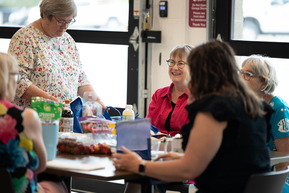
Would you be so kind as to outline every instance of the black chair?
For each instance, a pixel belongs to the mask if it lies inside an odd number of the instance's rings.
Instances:
[[[244,193],[281,193],[283,189],[285,182],[286,179],[289,173],[289,169],[285,169],[287,170],[278,171],[274,171],[263,173],[255,174],[251,175],[246,186]]]
[[[0,176],[1,188],[1,192],[13,193],[15,192],[14,189],[12,182],[11,176],[9,172],[8,172],[6,168],[0,168]]]

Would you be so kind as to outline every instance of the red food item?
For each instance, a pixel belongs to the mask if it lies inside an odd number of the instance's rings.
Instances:
[[[87,145],[82,144],[84,143],[76,142],[76,140],[66,139],[59,139],[59,141],[57,147],[59,152],[61,153],[65,153],[78,155],[85,154],[111,154],[111,150],[108,144],[104,143],[93,144]]]

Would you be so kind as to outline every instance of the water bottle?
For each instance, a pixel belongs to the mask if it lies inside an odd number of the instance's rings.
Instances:
[[[133,110],[132,109],[132,105],[126,105],[125,108],[124,112],[123,110],[122,119],[125,120],[134,120],[135,118],[135,114]]]
[[[70,107],[70,100],[65,100],[65,104],[64,102],[63,107],[62,116],[60,120],[59,131],[62,132],[73,132],[73,126],[74,118],[73,113]]]
[[[83,105],[82,112],[82,116],[84,117],[88,116],[92,116],[100,118],[103,118],[102,111],[102,106],[96,101],[97,97],[93,92],[85,92],[83,98],[85,101]]]

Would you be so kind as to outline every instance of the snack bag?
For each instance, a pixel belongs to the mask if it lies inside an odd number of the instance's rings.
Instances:
[[[48,160],[52,160],[56,158],[57,147],[56,149],[56,147],[58,142],[59,122],[60,117],[61,119],[62,109],[62,103],[54,102],[56,101],[49,100],[39,97],[33,97],[31,103],[31,107],[37,112],[40,119],[41,119],[42,129],[42,135],[47,154],[47,158]]]
[[[104,134],[112,134],[113,131],[115,127],[115,122],[109,120],[97,118],[92,116],[86,116],[88,117],[84,117],[78,118],[78,119],[81,125],[83,133],[87,133]]]
[[[32,97],[31,103],[31,107],[37,112],[40,119],[43,120],[58,120],[61,118],[63,105],[62,103],[57,102],[47,99],[45,99],[41,97]]]

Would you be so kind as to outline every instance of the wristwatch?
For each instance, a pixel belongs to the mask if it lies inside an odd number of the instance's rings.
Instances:
[[[144,175],[143,176],[145,175],[145,171],[146,161],[144,160],[143,159],[139,165],[139,171],[140,175]]]

